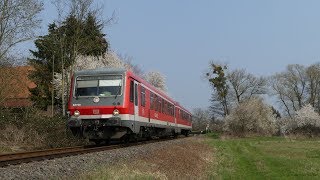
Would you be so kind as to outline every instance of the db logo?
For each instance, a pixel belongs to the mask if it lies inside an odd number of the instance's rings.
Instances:
[[[157,119],[158,117],[158,113],[156,113],[154,114]]]
[[[94,115],[99,114],[99,109],[93,109],[93,114],[96,114]]]

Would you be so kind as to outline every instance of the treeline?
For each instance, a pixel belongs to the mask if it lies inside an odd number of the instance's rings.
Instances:
[[[284,71],[268,77],[259,77],[252,74],[243,69],[229,69],[227,65],[216,63],[210,63],[210,70],[205,74],[212,89],[211,105],[208,110],[204,110],[194,109],[194,123],[196,129],[203,128],[204,124],[210,125],[210,129],[216,129],[230,134],[242,136],[250,134],[271,135],[306,134],[311,136],[320,135],[320,118],[319,114],[320,110],[320,63],[316,63],[309,66],[305,66],[297,64],[288,65]],[[275,99],[274,107],[266,102],[267,98]]]

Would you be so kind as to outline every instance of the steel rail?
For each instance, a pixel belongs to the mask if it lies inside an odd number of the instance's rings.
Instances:
[[[15,165],[23,163],[27,163],[37,161],[41,161],[51,159],[77,155],[103,151],[122,148],[127,147],[136,146],[153,143],[170,140],[175,140],[173,139],[156,139],[158,140],[142,141],[124,144],[111,145],[103,146],[78,146],[74,147],[58,148],[42,150],[31,151],[25,152],[12,153],[4,154],[0,154],[0,167],[4,167],[12,165]]]

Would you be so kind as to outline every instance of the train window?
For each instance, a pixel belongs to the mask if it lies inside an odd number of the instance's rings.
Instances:
[[[162,112],[161,107],[162,107],[161,104],[161,99],[162,98],[158,97],[158,112],[162,113],[160,112]]]
[[[132,81],[130,81],[130,102],[133,102],[134,100],[134,82]]]
[[[173,116],[174,116],[174,108],[172,104],[168,105],[170,106],[169,111],[170,109],[170,115]]]
[[[101,76],[78,76],[76,79],[75,95],[80,97],[83,96],[87,97],[94,96],[106,97],[111,96],[117,96],[122,94],[122,76],[120,75],[105,75]]]
[[[152,109],[155,110],[156,110],[156,109],[155,100],[156,102],[155,98],[155,94],[152,93]]]
[[[157,95],[154,94],[154,110],[157,111],[158,111],[158,99]]]
[[[138,88],[137,84],[134,84],[134,92],[135,90],[134,97],[135,97],[134,100],[135,102],[135,106],[138,106]]]
[[[175,108],[173,104],[172,107],[172,112],[173,112],[172,116],[175,116]]]
[[[150,108],[152,111],[153,107],[153,94],[154,93],[150,92]]]
[[[143,87],[141,87],[141,106],[145,107],[145,97],[146,93],[145,92],[145,88]]]
[[[169,104],[166,100],[165,108],[166,106],[166,114],[169,115]]]
[[[165,103],[163,102],[165,102],[163,98],[162,101],[162,113],[165,113]]]
[[[152,109],[155,110],[156,110],[156,103],[155,105],[156,101],[156,95],[152,93],[153,100],[152,103]]]

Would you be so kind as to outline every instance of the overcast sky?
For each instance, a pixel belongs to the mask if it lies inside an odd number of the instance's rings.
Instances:
[[[191,110],[196,107],[208,107],[211,92],[208,84],[201,76],[207,68],[210,60],[214,60],[228,63],[231,68],[244,68],[249,72],[258,75],[270,75],[284,70],[287,64],[297,63],[307,65],[320,61],[320,1],[316,0],[267,0],[263,1],[251,0],[165,0],[158,1],[143,0],[99,0],[100,4],[103,4],[103,18],[107,19],[114,11],[118,22],[104,28],[112,49],[119,53],[133,57],[133,63],[138,65],[145,71],[158,71],[166,76],[169,95]],[[50,5],[50,1],[46,1],[44,10],[41,16],[43,20],[41,34],[47,34],[47,25],[57,18],[54,6]]]

